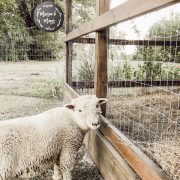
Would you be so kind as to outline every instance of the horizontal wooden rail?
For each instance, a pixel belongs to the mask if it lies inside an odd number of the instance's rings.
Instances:
[[[177,3],[180,1],[178,0],[133,0],[129,0],[124,3],[99,16],[95,17],[94,19],[80,27],[74,30],[68,34],[66,35],[65,40],[66,42],[77,38],[78,37],[103,29],[104,29],[120,22],[126,21],[128,20],[150,12],[154,11],[163,7],[168,6],[171,4]]]
[[[125,136],[115,127],[105,118],[102,115],[101,117],[102,121],[101,123],[100,130],[102,133],[109,141],[115,148],[123,157],[138,175],[144,180],[168,180],[170,179],[166,173],[160,168],[146,155],[133,143]]]
[[[85,139],[86,145],[90,151],[91,154],[101,171],[105,177],[105,179],[112,179],[111,177],[116,180],[123,179],[136,179],[136,177],[132,170],[131,170],[124,161],[125,158],[126,161],[139,176],[144,180],[166,180],[170,179],[166,173],[160,168],[146,155],[115,127],[108,121],[105,117],[101,116],[101,126],[99,130],[95,131],[91,131]],[[65,93],[68,93],[69,100],[75,97],[79,96],[69,85],[65,84]],[[118,152],[124,159],[123,159],[115,152]],[[116,151],[113,150],[114,147]],[[122,161],[122,163],[118,161]]]
[[[109,142],[99,130],[93,131],[95,130],[91,130],[85,137],[84,142],[86,146],[97,166],[101,172],[105,180],[134,180],[138,179],[139,180],[138,176],[130,167],[127,163],[120,155],[116,150]]]
[[[180,41],[171,41],[155,40],[131,40],[115,39],[109,39],[109,45],[131,45],[148,46],[180,46]],[[95,38],[78,38],[71,41],[74,43],[91,44],[95,44]]]
[[[142,87],[165,86],[180,86],[180,80],[167,80],[169,81],[165,80],[159,81],[158,80],[154,81],[148,80],[144,80],[142,81],[109,81],[108,84],[108,88],[112,88],[129,87]],[[79,81],[75,82],[72,82],[72,87],[76,89],[95,88],[94,87],[94,82],[92,81]]]

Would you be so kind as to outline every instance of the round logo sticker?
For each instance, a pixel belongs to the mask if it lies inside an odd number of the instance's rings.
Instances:
[[[38,5],[37,6],[34,11],[33,15],[34,21],[37,27],[42,30],[49,32],[54,32],[58,30],[62,27],[64,19],[64,14],[61,8],[56,4],[50,1],[46,1]]]

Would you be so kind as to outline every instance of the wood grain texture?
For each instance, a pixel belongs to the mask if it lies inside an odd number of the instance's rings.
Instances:
[[[96,32],[96,42],[95,46],[96,54],[96,58],[95,79],[94,81],[95,91],[96,96],[100,98],[106,98],[107,96],[107,84],[108,80],[107,71],[108,53],[108,29],[106,29]],[[96,7],[97,5],[96,11],[97,15],[100,15],[104,13],[108,10],[109,10],[110,2],[110,0],[97,0],[96,3]],[[104,104],[102,105],[101,106],[102,113],[105,117],[106,111],[106,104]]]
[[[72,42],[66,42],[66,82],[69,84],[71,84],[72,80],[72,50],[73,52],[72,46]],[[66,5],[65,22],[65,33],[67,34],[72,31],[72,0],[66,0]]]
[[[176,46],[180,46],[180,41],[173,41],[151,40],[132,40],[116,39],[109,39],[109,42],[108,40],[109,45],[121,45],[123,46],[127,45],[131,45],[148,46],[163,46],[167,47]],[[95,38],[78,38],[71,41],[74,43],[91,44],[95,44]]]
[[[148,87],[169,86],[180,86],[180,80],[153,80],[155,81],[147,80],[138,81],[128,80],[122,80],[118,81],[108,81],[108,88],[112,88],[110,89],[116,88],[127,87],[125,88],[140,87]],[[83,89],[89,89],[94,88],[94,82],[92,81],[87,81],[89,82],[83,81],[73,81],[71,87],[75,89],[81,89],[83,92]]]
[[[116,128],[106,119],[102,116],[101,117],[102,121],[101,125],[100,130],[102,133],[109,141],[114,147],[128,163],[132,168],[140,177],[141,179],[146,180],[170,180],[170,179],[166,173],[160,168],[146,155],[133,143]]]
[[[95,131],[91,130],[86,136],[84,140],[84,142],[97,166],[101,172],[105,180],[134,180],[138,178],[136,174],[125,161],[114,148],[102,134],[99,130]]]
[[[67,34],[72,31],[72,0],[65,0],[65,6],[66,4],[65,9],[65,13],[66,11],[65,16],[65,33]]]
[[[64,92],[68,94],[70,98],[71,99],[79,97],[79,94],[72,89],[66,82],[64,85]]]
[[[178,3],[180,1],[178,0],[128,0],[128,1],[112,9],[105,13],[104,13],[100,16],[95,17],[94,19],[80,27],[74,30],[65,37],[65,41],[69,41],[81,36],[97,31],[101,30],[116,24],[120,22],[123,22],[128,20],[145,14],[149,12],[152,12],[163,7],[166,7],[172,4]]]

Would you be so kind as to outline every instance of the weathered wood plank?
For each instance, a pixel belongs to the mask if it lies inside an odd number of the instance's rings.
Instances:
[[[65,91],[69,94],[71,98],[75,98],[79,97],[79,94],[74,91],[69,85],[65,83],[64,85],[65,89]]]
[[[66,82],[64,85],[64,95],[63,104],[65,104],[69,102],[70,102],[71,99],[79,97],[79,96]]]
[[[66,42],[66,82],[69,84],[71,84],[72,80],[72,49],[73,51],[72,46],[72,42]],[[72,31],[72,0],[66,0],[66,5],[65,22],[65,33],[67,34]]]
[[[126,80],[122,80],[118,81],[108,81],[108,88],[114,88],[127,87],[125,88],[132,87],[146,87],[163,86],[180,86],[180,80],[153,80],[155,81],[147,80],[138,81]],[[94,88],[94,82],[92,81],[87,81],[89,82],[83,81],[73,81],[71,87],[75,89],[87,89]]]
[[[86,24],[74,30],[65,37],[65,41],[69,41],[81,36],[97,31],[116,24],[120,22],[123,22],[128,20],[156,10],[170,5],[179,2],[179,0],[132,0],[128,0],[128,1],[103,14],[100,16],[96,17],[92,20]]]
[[[170,41],[154,40],[131,40],[115,39],[109,39],[109,45],[123,45],[123,46],[127,45],[131,45],[148,46],[166,46],[164,47],[171,46],[180,46],[180,41]],[[71,41],[74,43],[91,44],[95,44],[95,38],[78,38]]]
[[[107,96],[107,82],[108,80],[107,73],[108,75],[107,70],[108,52],[108,29],[106,29],[96,32],[96,43],[95,47],[96,51],[96,59],[95,78],[94,83],[95,89],[95,93],[97,97],[106,98]],[[100,15],[104,13],[109,10],[110,2],[110,0],[96,0],[96,6],[97,4],[96,12],[97,10],[97,15]],[[106,104],[104,104],[101,106],[102,114],[105,115],[106,111]]]
[[[125,161],[114,148],[107,140],[102,134],[99,130],[95,131],[91,130],[85,137],[84,142],[97,166],[101,172],[105,180],[134,180],[138,178],[136,174],[134,172]]]
[[[166,173],[160,168],[146,155],[125,136],[116,128],[102,116],[101,117],[102,121],[101,125],[100,130],[102,133],[109,141],[122,156],[128,163],[137,174],[144,180],[168,180],[170,179]]]

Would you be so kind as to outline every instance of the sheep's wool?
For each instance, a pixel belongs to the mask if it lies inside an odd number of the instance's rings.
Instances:
[[[94,125],[99,120],[98,116],[99,112],[96,106],[99,100],[94,96],[83,96],[73,102],[72,100],[73,110],[66,107],[58,107],[37,115],[33,116],[2,121],[0,123],[0,180],[4,180],[13,177],[29,178],[37,175],[54,165],[54,179],[71,179],[70,173],[73,168],[77,151],[81,145],[85,134],[89,128],[87,120]]]

